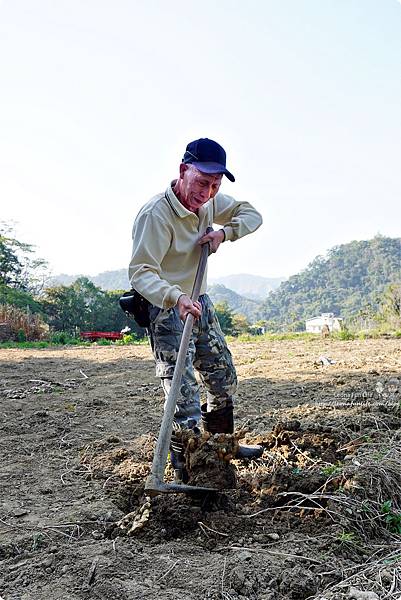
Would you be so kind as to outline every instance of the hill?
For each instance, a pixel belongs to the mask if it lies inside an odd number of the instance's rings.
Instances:
[[[244,297],[223,285],[217,284],[208,287],[208,292],[211,297],[213,302],[227,302],[229,306],[234,312],[244,314],[251,323],[255,322],[260,306],[260,302]],[[80,277],[86,277],[96,285],[104,290],[112,291],[125,289],[128,290],[130,286],[128,281],[127,270],[124,269],[112,271],[107,271],[94,276],[72,275],[63,274],[56,276],[51,279],[50,285],[71,285],[74,281]],[[229,278],[242,277],[250,277],[249,281],[255,276],[234,276]],[[263,280],[268,278],[259,278]]]
[[[210,286],[217,285],[221,285],[232,290],[241,296],[255,300],[264,300],[269,292],[277,288],[284,278],[271,278],[258,276],[247,274],[234,274],[217,279],[213,278],[209,278],[209,282]],[[74,282],[77,278],[84,276],[91,280],[96,285],[104,290],[129,289],[130,285],[128,279],[127,269],[118,269],[120,270],[106,271],[94,276],[82,275],[73,275],[61,274],[51,278],[51,285],[69,285]]]
[[[264,300],[269,292],[276,289],[284,279],[283,277],[262,277],[259,275],[251,275],[247,273],[241,273],[236,275],[228,275],[224,277],[214,278],[209,278],[209,285],[223,285],[228,288],[241,295],[254,300]],[[122,290],[129,289],[129,285],[127,269],[118,269],[114,271],[104,271],[96,275],[68,275],[64,273],[55,276],[51,278],[51,285],[69,285],[75,281],[79,277],[87,277],[96,285],[104,290]]]
[[[235,274],[216,278],[209,278],[209,285],[222,285],[240,295],[253,300],[265,300],[267,295],[279,287],[279,285],[286,279],[283,277],[273,278],[253,275],[249,274]]]
[[[118,270],[108,271],[102,272],[94,276],[90,276],[81,274],[76,275],[60,274],[51,278],[51,282],[50,285],[70,285],[80,277],[86,277],[96,285],[104,290],[114,291],[115,290],[128,290],[130,287],[127,269],[120,269]]]
[[[317,256],[306,269],[284,281],[279,288],[268,296],[259,313],[259,317],[269,322],[270,329],[302,329],[305,319],[318,315],[322,312],[331,312],[346,319],[354,317],[361,311],[375,311],[385,288],[390,284],[401,280],[401,238],[390,238],[378,235],[371,240],[357,241],[334,247],[324,256]]]
[[[220,284],[216,284],[208,287],[208,293],[214,304],[221,302],[226,302],[235,313],[239,313],[245,315],[250,323],[254,323],[257,319],[257,316],[260,309],[260,303],[240,295],[234,291]]]

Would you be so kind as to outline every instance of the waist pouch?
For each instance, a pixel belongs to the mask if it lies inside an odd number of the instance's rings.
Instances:
[[[152,305],[140,294],[134,288],[128,292],[124,293],[122,297],[120,297],[119,302],[120,306],[125,313],[134,318],[134,319],[139,326],[145,328],[149,327],[150,323],[149,316],[149,307]]]

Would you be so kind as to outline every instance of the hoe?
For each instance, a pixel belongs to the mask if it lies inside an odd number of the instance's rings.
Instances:
[[[171,438],[173,421],[177,400],[180,393],[181,382],[194,321],[194,315],[188,314],[186,318],[175,367],[171,388],[166,403],[155,450],[151,473],[148,477],[145,484],[145,490],[151,497],[164,493],[186,493],[191,495],[200,496],[212,493],[217,493],[216,489],[189,485],[178,483],[164,483],[164,474]],[[201,253],[191,297],[192,302],[198,300],[201,286],[206,266],[209,250],[209,243],[202,245]],[[213,230],[208,228],[207,233]]]

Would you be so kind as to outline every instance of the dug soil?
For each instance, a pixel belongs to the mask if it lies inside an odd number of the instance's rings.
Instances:
[[[401,444],[401,339],[342,341],[318,338],[311,340],[241,343],[231,345],[240,380],[235,409],[236,429],[242,429],[246,442],[263,444],[263,458],[245,464],[234,460],[230,463],[236,488],[198,499],[176,494],[148,498],[143,485],[149,472],[163,408],[163,399],[148,346],[97,346],[34,350],[0,349],[1,436],[0,595],[3,600],[153,599],[270,600],[341,599],[368,590],[378,598],[400,598],[401,514],[397,522],[398,475],[396,461],[389,453]],[[173,478],[171,468],[166,469],[166,479]],[[389,471],[382,467],[386,458]]]

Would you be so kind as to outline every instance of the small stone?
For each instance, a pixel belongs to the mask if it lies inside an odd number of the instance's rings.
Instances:
[[[15,509],[12,514],[15,517],[19,517],[27,515],[30,511],[25,509],[19,508],[21,509]]]
[[[68,565],[63,565],[61,569],[61,573],[64,574],[66,574],[67,573],[69,569]]]
[[[267,533],[266,536],[267,537],[272,540],[275,541],[279,540],[280,538],[279,534],[275,532],[270,532],[272,533]]]
[[[355,600],[379,600],[379,596],[374,592],[360,590],[354,587],[350,587],[349,592],[349,598],[351,598]]]
[[[42,566],[45,568],[49,567],[52,565],[55,558],[52,554],[48,556],[41,562],[41,566]]]
[[[103,538],[103,534],[99,531],[98,530],[94,530],[93,532],[92,530],[92,536],[93,538],[98,540]]]
[[[49,552],[53,554],[58,552],[58,547],[56,546],[51,546],[49,550]]]
[[[245,550],[238,553],[237,556],[238,561],[246,561],[251,559],[253,554]]]

